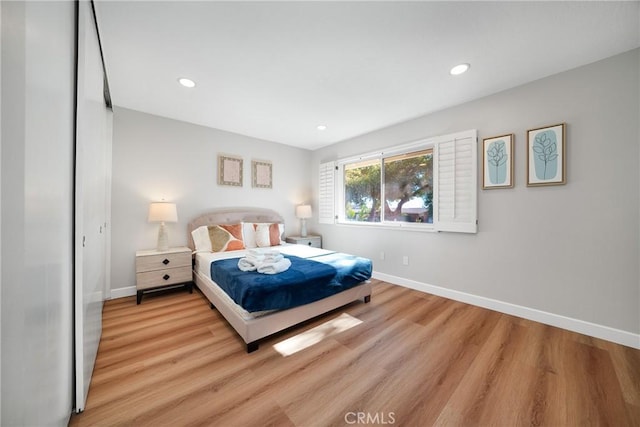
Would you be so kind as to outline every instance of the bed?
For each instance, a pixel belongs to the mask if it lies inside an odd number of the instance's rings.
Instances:
[[[308,303],[284,309],[267,309],[248,312],[233,300],[211,277],[212,263],[229,263],[246,255],[247,249],[218,252],[203,251],[194,253],[194,264],[193,275],[196,285],[209,301],[212,309],[217,309],[245,342],[248,354],[258,349],[260,340],[271,335],[355,301],[361,300],[368,304],[371,296],[371,285],[367,279],[354,283],[350,283],[347,288],[339,292]],[[262,223],[283,224],[284,220],[278,213],[272,210],[259,208],[221,208],[206,213],[192,220],[188,225],[188,239],[190,248],[195,251],[196,247],[191,232],[202,226],[219,225],[228,225],[242,223]],[[331,251],[299,245],[283,243],[279,246],[272,247],[287,257],[294,257],[311,260],[325,257],[332,258],[341,255]],[[348,257],[354,256],[343,254]]]

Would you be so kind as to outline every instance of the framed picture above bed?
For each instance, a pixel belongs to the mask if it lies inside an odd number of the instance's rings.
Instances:
[[[259,188],[265,188],[272,189],[272,163],[268,161],[252,160],[252,187]]]
[[[243,158],[229,155],[218,154],[218,185],[225,185],[243,187]]]

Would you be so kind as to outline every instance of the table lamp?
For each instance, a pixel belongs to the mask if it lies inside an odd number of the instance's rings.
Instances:
[[[160,251],[166,251],[169,249],[168,238],[168,234],[165,226],[165,222],[178,222],[176,205],[174,203],[162,202],[154,202],[149,205],[148,222],[160,222],[160,225],[158,233],[157,250]]]
[[[312,210],[310,205],[300,205],[296,207],[296,217],[301,220],[301,237],[307,237],[306,219],[312,217]]]

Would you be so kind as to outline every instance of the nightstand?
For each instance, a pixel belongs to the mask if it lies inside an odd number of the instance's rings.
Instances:
[[[192,252],[190,248],[186,247],[175,247],[166,251],[148,250],[136,251],[136,276],[137,304],[141,303],[143,292],[170,287],[174,287],[180,284],[184,284],[191,294],[192,292]]]
[[[286,242],[289,243],[305,245],[318,248],[322,248],[322,240],[321,236],[317,235],[309,235],[305,237],[297,236],[291,236],[286,238]]]

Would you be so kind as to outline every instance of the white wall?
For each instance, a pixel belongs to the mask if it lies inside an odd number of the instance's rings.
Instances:
[[[75,19],[74,2],[1,2],[2,77],[1,94],[2,103],[1,192],[1,275],[1,327],[2,331],[1,376],[2,426],[48,425],[66,425],[72,409],[73,385],[72,277],[73,149]]]
[[[114,109],[113,138],[111,261],[112,297],[131,295],[135,284],[135,251],[156,247],[158,224],[146,223],[149,202],[164,200],[177,203],[179,223],[167,224],[170,246],[187,245],[187,223],[193,218],[211,208],[241,206],[256,206],[274,209],[285,217],[287,234],[299,233],[299,221],[295,217],[295,205],[310,201],[311,175],[310,151],[275,143],[120,108]],[[241,156],[244,160],[244,184],[242,188],[217,185],[217,153]],[[251,159],[272,161],[273,165],[273,189],[251,188]]]
[[[392,277],[500,301],[627,332],[626,338],[634,340],[640,332],[639,223],[639,79],[639,51],[635,50],[583,67],[321,149],[313,153],[314,188],[317,192],[317,172],[319,163],[422,138],[476,128],[480,139],[515,132],[515,189],[479,190],[479,234],[423,233],[382,229],[375,233],[352,226],[317,225],[323,235],[325,246],[370,257],[374,260],[374,270]],[[525,179],[526,129],[567,122],[567,184],[562,186],[527,188]],[[410,266],[402,266],[402,255],[409,255]],[[380,251],[386,251],[386,260],[379,260]]]

